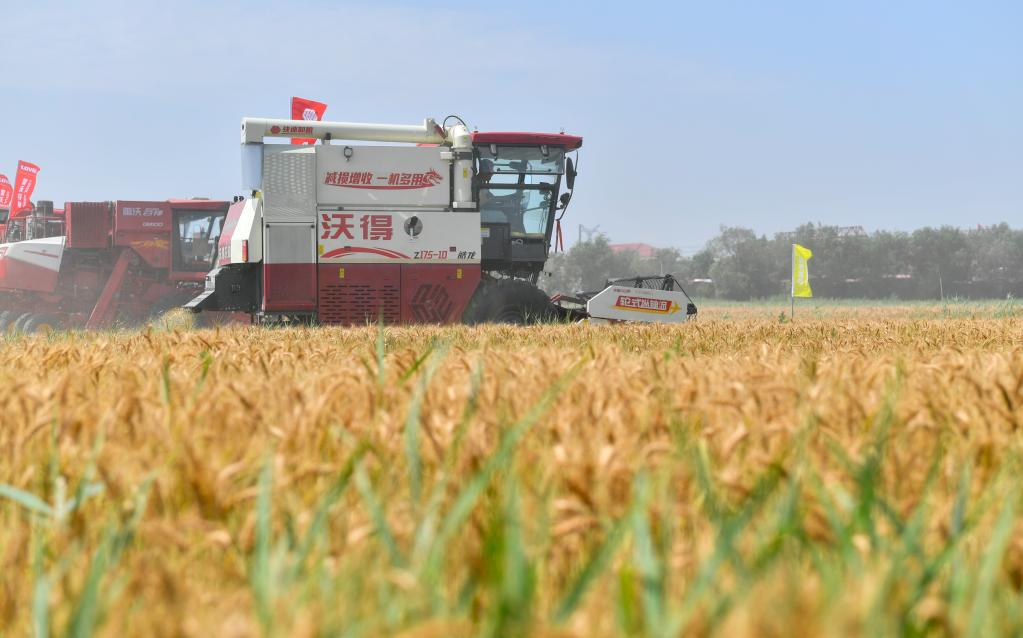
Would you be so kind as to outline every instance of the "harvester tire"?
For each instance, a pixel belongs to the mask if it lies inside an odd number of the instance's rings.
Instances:
[[[13,321],[17,316],[14,311],[8,310],[0,311],[0,334],[7,332],[8,328]]]
[[[557,315],[547,295],[537,287],[525,281],[509,279],[505,280],[483,281],[463,314],[463,323],[472,325],[483,323],[496,323],[524,325],[554,321]]]
[[[62,325],[58,317],[48,314],[32,314],[22,323],[21,330],[26,333],[34,333],[47,334],[61,329]]]

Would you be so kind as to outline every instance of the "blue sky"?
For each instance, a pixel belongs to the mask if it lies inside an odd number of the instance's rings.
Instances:
[[[900,230],[935,224],[1023,223],[1023,2],[680,2],[676,3],[510,2],[160,2],[111,0],[77,3],[0,1],[6,21],[0,57],[12,79],[0,93],[0,171],[12,178],[18,158],[42,165],[36,198],[66,200],[228,196],[239,192],[238,122],[242,116],[285,116],[292,94],[326,101],[328,119],[407,124],[456,112],[480,130],[561,130],[585,136],[576,195],[566,218],[566,239],[575,239],[577,223],[599,227],[615,241],[641,241],[693,251],[725,225],[742,225],[769,234],[808,221]]]

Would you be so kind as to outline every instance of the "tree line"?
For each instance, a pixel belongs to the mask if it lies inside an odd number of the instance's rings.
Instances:
[[[805,224],[794,231],[767,237],[744,227],[722,227],[720,233],[693,256],[685,256],[676,248],[659,248],[648,258],[634,251],[614,251],[605,235],[573,245],[569,251],[552,255],[548,265],[549,276],[541,278],[540,285],[551,293],[599,290],[607,279],[637,275],[674,274],[695,296],[739,300],[789,295],[792,242],[805,246],[815,253],[809,265],[814,296],[840,298],[940,299],[949,297],[985,299],[1023,296],[1023,232],[1002,224],[965,230],[949,226],[921,228],[911,233],[882,231],[867,233],[858,228]]]

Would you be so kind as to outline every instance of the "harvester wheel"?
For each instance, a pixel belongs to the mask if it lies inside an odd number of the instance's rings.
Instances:
[[[17,317],[14,311],[8,310],[0,311],[0,334],[7,332],[8,327],[12,322]]]
[[[472,325],[482,323],[499,323],[524,325],[554,321],[556,313],[547,295],[537,287],[525,281],[509,279],[482,282],[463,314],[463,322]]]
[[[26,333],[33,333],[48,334],[62,328],[62,324],[56,316],[47,314],[32,314],[22,323],[21,330]]]

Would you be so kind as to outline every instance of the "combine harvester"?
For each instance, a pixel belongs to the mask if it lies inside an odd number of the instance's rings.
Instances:
[[[215,264],[216,249],[229,203],[204,200],[69,202],[62,211],[54,210],[52,202],[40,201],[36,207],[8,219],[7,211],[0,211],[3,226],[0,232],[0,331],[34,332],[70,328],[101,328],[113,325],[136,325],[182,305],[202,290],[206,274]]]
[[[567,155],[582,146],[582,138],[565,134],[470,132],[459,118],[451,116],[441,126],[429,118],[420,125],[393,125],[244,118],[241,127],[244,186],[253,195],[230,206],[219,243],[216,268],[207,275],[205,290],[185,306],[193,311],[245,311],[258,323],[358,324],[528,322],[582,319],[679,323],[696,314],[696,307],[671,275],[617,280],[596,293],[550,298],[536,286],[549,254],[556,216],[569,205],[576,175],[575,164]],[[318,146],[264,144],[264,139],[297,137],[322,139]],[[378,142],[382,145],[351,145],[337,141]]]

